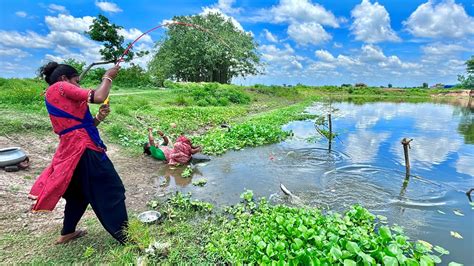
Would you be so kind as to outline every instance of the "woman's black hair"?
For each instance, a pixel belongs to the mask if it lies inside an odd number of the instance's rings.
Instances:
[[[65,76],[69,79],[70,79],[79,75],[78,71],[73,67],[69,65],[63,64],[59,64],[56,62],[50,62],[40,68],[39,71],[40,76],[45,79],[46,82],[50,85],[52,85],[58,81],[60,77],[64,75]]]
[[[150,155],[151,155],[150,147],[149,142],[145,142],[143,146],[144,152],[145,154]]]

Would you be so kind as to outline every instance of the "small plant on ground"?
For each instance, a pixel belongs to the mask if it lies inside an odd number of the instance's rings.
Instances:
[[[193,184],[195,186],[199,186],[201,187],[206,185],[207,183],[207,179],[198,179],[200,180],[193,181],[192,185]]]
[[[183,171],[181,175],[184,178],[188,178],[192,176],[193,170],[191,166],[189,164]]]

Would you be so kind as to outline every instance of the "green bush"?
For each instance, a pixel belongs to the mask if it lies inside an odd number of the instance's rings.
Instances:
[[[133,65],[127,68],[123,68],[119,71],[117,76],[114,80],[114,85],[121,87],[154,87],[155,85],[150,76],[144,69],[137,65]],[[106,71],[106,68],[97,67],[92,69],[85,75],[81,81],[81,85],[85,87],[92,87],[96,86],[101,83],[102,78]]]
[[[234,85],[221,84],[217,83],[182,83],[167,81],[165,81],[165,86],[176,91],[179,95],[173,103],[180,105],[214,106],[227,106],[230,104],[246,104],[250,103],[251,98],[245,91]]]
[[[248,88],[248,90],[267,95],[281,97],[293,97],[299,95],[298,87],[286,87],[271,85],[272,86],[267,86],[260,84],[256,84],[255,86]]]
[[[206,247],[208,253],[223,257],[226,261],[233,264],[312,265],[432,265],[442,262],[440,256],[450,252],[437,245],[434,249],[439,255],[434,255],[433,247],[426,241],[410,242],[408,237],[404,235],[402,227],[379,225],[375,216],[361,206],[353,206],[343,215],[330,212],[323,215],[320,210],[312,208],[294,208],[281,205],[270,206],[265,199],[261,199],[257,204],[253,201],[252,192],[248,191],[240,196],[245,202],[226,209],[230,216],[224,217],[221,222],[212,233],[210,240]],[[383,221],[387,218],[379,216]]]
[[[0,78],[0,104],[23,104],[21,105],[41,104],[44,98],[42,94],[47,87],[47,85],[44,81],[37,79],[8,79]]]

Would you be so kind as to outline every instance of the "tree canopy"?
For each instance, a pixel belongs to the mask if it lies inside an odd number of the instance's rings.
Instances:
[[[472,57],[466,61],[466,68],[467,74],[466,76],[462,75],[458,75],[458,80],[460,83],[461,87],[469,89],[471,89],[471,93],[469,93],[474,95],[474,56],[470,56]]]
[[[175,24],[171,24],[163,39],[156,44],[159,48],[149,66],[152,75],[162,80],[167,79],[173,79],[179,81],[229,83],[235,77],[259,74],[260,60],[257,50],[257,45],[250,34],[239,29],[228,19],[218,13],[210,13],[205,15],[183,16],[176,16],[172,20],[197,25],[193,27]]]
[[[103,60],[116,63],[125,50],[127,48],[123,46],[124,41],[124,37],[117,32],[124,27],[122,27],[110,22],[108,18],[102,15],[98,15],[98,17],[93,20],[93,24],[88,28],[90,29],[86,33],[92,40],[104,43],[103,44],[103,48],[99,49]],[[130,51],[124,58],[125,61],[129,61],[133,59],[134,53]]]

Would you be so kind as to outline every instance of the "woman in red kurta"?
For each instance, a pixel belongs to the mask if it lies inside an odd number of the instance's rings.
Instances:
[[[42,68],[41,72],[46,81],[50,85],[45,94],[45,102],[54,131],[59,137],[60,143],[51,163],[40,175],[31,189],[29,197],[36,200],[32,211],[49,211],[53,210],[60,198],[64,197],[66,201],[63,229],[57,243],[64,243],[81,236],[85,234],[86,231],[76,230],[76,226],[89,204],[90,204],[100,221],[107,231],[121,243],[126,240],[122,230],[127,223],[127,214],[125,204],[125,190],[122,183],[111,162],[106,155],[106,148],[101,139],[96,127],[109,113],[109,105],[101,105],[98,114],[93,118],[89,110],[88,103],[102,103],[108,96],[113,78],[117,75],[119,67],[114,67],[106,72],[97,90],[80,89],[78,72],[72,66],[51,62]]]

